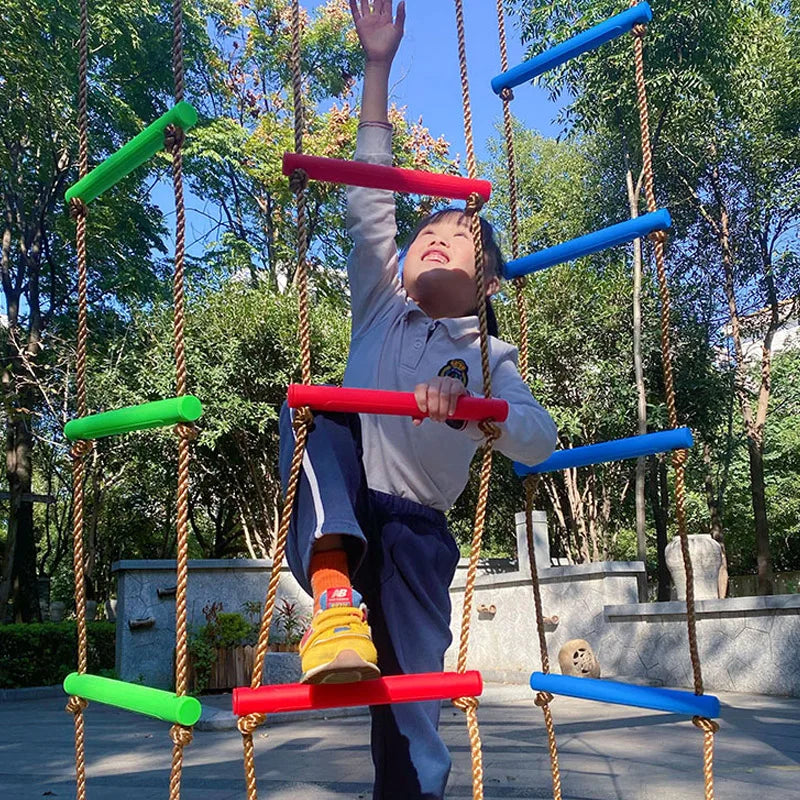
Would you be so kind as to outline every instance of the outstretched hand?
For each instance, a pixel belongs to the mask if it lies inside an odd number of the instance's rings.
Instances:
[[[393,20],[392,0],[358,0],[350,0],[350,7],[358,35],[368,61],[391,63],[403,35],[405,16],[405,3],[401,0],[397,7],[396,19]]]

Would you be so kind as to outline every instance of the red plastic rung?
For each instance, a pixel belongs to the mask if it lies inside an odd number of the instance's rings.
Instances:
[[[253,713],[275,713],[318,709],[451,699],[459,697],[474,697],[480,695],[483,687],[480,672],[470,671],[463,673],[445,672],[390,676],[374,680],[351,683],[310,685],[306,684],[288,684],[265,686],[255,689],[241,687],[233,689],[233,713],[240,717]]]
[[[311,180],[390,190],[399,192],[454,199],[468,200],[472,193],[478,193],[485,201],[489,201],[492,186],[489,181],[360,162],[327,158],[286,152],[283,158],[283,175],[289,175],[296,169],[303,169]]]
[[[288,405],[292,408],[307,406],[315,410],[335,412],[367,413],[408,416],[418,419],[425,419],[428,415],[420,410],[413,393],[343,387],[290,384],[288,388]],[[483,420],[490,419],[500,422],[506,421],[508,414],[508,402],[502,399],[460,396],[452,420]]]

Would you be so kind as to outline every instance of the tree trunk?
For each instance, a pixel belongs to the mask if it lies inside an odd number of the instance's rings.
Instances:
[[[666,563],[665,550],[667,543],[668,531],[667,524],[669,505],[666,462],[663,456],[655,456],[651,459],[650,480],[648,484],[656,531],[657,569],[657,578],[658,584],[657,601],[669,601],[670,595],[671,577]]]
[[[721,545],[722,561],[719,575],[718,588],[718,594],[721,599],[727,596],[729,579],[723,527],[720,512],[720,494],[716,491],[712,474],[712,457],[710,445],[706,441],[703,445],[703,459],[705,467],[704,485],[705,489],[707,506],[709,510],[710,520],[710,535]]]
[[[39,604],[36,565],[36,550],[33,520],[33,502],[22,500],[22,495],[31,493],[33,441],[31,431],[31,420],[29,415],[15,412],[7,422],[7,434],[6,457],[10,496],[10,507],[5,564],[2,585],[0,589],[0,607],[2,619],[6,618],[7,603],[11,602],[10,619],[19,622],[41,622],[41,613]]]
[[[730,240],[730,229],[728,211],[724,202],[716,168],[712,172],[711,178],[719,213],[718,237],[721,250],[724,273],[724,286],[730,314],[731,332],[736,360],[735,371],[735,392],[740,405],[748,446],[752,505],[754,513],[758,571],[758,595],[773,594],[773,577],[766,508],[763,463],[763,434],[771,387],[771,344],[777,322],[777,298],[770,297],[772,308],[772,318],[763,342],[761,372],[757,411],[754,418],[747,383],[748,379],[746,357],[744,352],[734,282],[734,256]]]
[[[757,583],[757,591],[759,595],[772,595],[774,590],[773,575],[766,508],[765,490],[763,464],[763,442],[755,441],[748,437],[748,448],[753,506],[755,518],[758,574]]]
[[[637,395],[637,434],[642,435],[647,433],[647,409],[641,346],[642,336],[641,289],[642,281],[642,239],[636,239],[633,243],[633,284],[632,335],[634,372]],[[635,485],[635,501],[637,552],[637,560],[647,563],[645,481],[647,464],[645,457],[639,457],[636,462]],[[629,156],[626,151],[626,183],[631,219],[637,218],[639,193],[634,185]],[[639,582],[638,590],[640,602],[647,602],[647,572]]]

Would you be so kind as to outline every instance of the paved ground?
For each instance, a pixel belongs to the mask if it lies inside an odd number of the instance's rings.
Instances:
[[[689,800],[702,798],[701,735],[690,722],[672,715],[557,697],[554,706],[565,800]],[[368,745],[368,719],[363,716],[283,721],[274,716],[256,737],[260,797],[275,800],[370,800],[371,768]],[[800,795],[800,700],[725,693],[720,733],[717,738],[716,793],[718,800],[753,800],[763,794],[771,800],[796,800]],[[45,797],[74,798],[72,723],[60,697],[0,700],[0,800],[25,800]],[[88,800],[166,800],[171,746],[166,724],[92,704],[87,713]],[[479,712],[484,749],[485,799],[552,797],[542,716],[525,687],[488,685]],[[240,735],[236,732],[199,730],[186,754],[182,796],[188,800],[244,800]],[[471,772],[463,713],[448,706],[443,712],[443,733],[455,760],[447,795],[452,800],[471,798]],[[230,698],[219,696],[206,705],[222,707]]]

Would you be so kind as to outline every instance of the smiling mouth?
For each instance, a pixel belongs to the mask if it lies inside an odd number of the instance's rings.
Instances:
[[[449,259],[447,255],[441,251],[437,250],[429,250],[424,253],[422,257],[422,262],[431,262],[445,264],[449,263]]]

